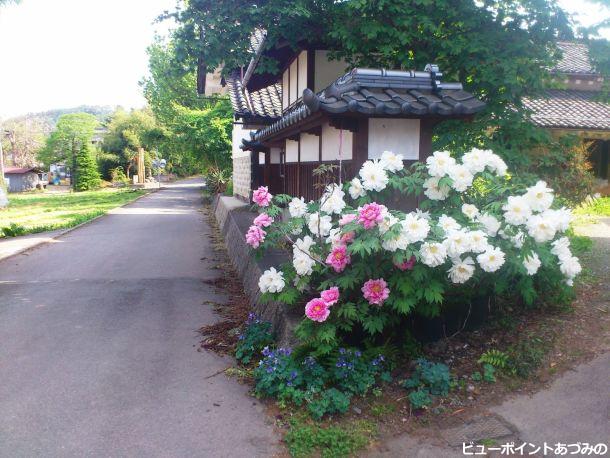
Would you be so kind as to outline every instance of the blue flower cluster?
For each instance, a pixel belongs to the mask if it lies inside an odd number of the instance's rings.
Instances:
[[[291,349],[287,348],[279,348],[274,350],[266,346],[262,351],[264,358],[259,361],[259,367],[264,367],[267,373],[269,374],[285,366],[287,362],[287,357],[289,357],[291,353]],[[293,379],[297,377],[295,375]]]

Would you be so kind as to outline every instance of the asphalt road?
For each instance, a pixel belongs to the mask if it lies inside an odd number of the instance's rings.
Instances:
[[[206,234],[208,228],[200,211],[200,182],[192,179],[151,195],[41,247],[0,262],[0,457],[68,456],[225,457],[271,456],[278,451],[277,439],[256,400],[248,396],[246,387],[217,373],[232,363],[214,354],[195,351],[198,338],[195,329],[217,319],[207,302],[223,300],[203,280],[217,277],[210,260],[202,260],[211,249]]]

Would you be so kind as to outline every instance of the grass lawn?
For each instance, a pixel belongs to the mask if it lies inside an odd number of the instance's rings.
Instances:
[[[599,197],[601,198],[594,199],[591,203],[578,208],[574,211],[576,215],[601,216],[610,216],[610,197]]]
[[[41,193],[36,192],[19,194],[9,194],[9,205],[7,209],[0,211],[0,237],[14,236],[72,227],[106,213],[110,210],[131,201],[145,193],[141,190],[133,191],[129,189],[103,189],[103,190],[61,194]]]

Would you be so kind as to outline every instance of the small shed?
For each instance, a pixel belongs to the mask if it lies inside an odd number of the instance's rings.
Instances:
[[[9,192],[21,192],[33,190],[33,189],[45,187],[47,183],[43,179],[45,174],[43,170],[37,167],[5,167],[4,176]]]

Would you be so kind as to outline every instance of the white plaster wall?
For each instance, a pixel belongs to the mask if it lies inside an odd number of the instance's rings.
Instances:
[[[298,57],[298,92],[297,97],[301,98],[304,90],[307,88],[307,74],[308,56],[307,51],[302,51]]]
[[[375,159],[380,157],[384,151],[391,151],[397,154],[402,154],[405,160],[419,160],[420,120],[416,119],[400,119],[378,118],[371,118],[369,121],[368,144],[368,155],[369,159]]]
[[[272,147],[274,148],[270,148],[270,163],[273,164],[279,164],[280,162],[280,155],[281,149],[276,147]]]
[[[319,137],[315,135],[310,134],[302,133],[300,137],[301,147],[301,162],[315,162],[319,161]]]
[[[258,155],[258,161],[259,165],[264,165],[265,163],[265,153],[261,152],[259,152]]]
[[[342,142],[340,140],[340,130],[333,127],[326,123],[322,128],[322,161],[338,160],[339,156],[340,144],[342,143],[341,147],[342,155],[342,160],[347,160],[352,159],[352,152],[353,136],[351,132],[343,129]]]
[[[315,66],[314,91],[318,92],[324,89],[339,77],[345,74],[347,70],[347,63],[343,60],[334,60],[330,61],[328,58],[328,51],[322,50],[317,50],[315,53]]]
[[[242,139],[250,139],[250,129],[244,129],[243,124],[233,124],[232,137],[232,157],[234,158],[246,156],[249,156],[249,152],[241,150]]]
[[[297,73],[297,60],[295,59],[290,66],[290,96],[289,103],[291,104],[297,100],[298,96]]]
[[[282,81],[282,108],[285,109],[289,104],[289,73],[288,69],[286,69],[283,74]]]
[[[286,163],[294,163],[298,162],[299,143],[298,141],[290,140],[286,140]]]

